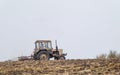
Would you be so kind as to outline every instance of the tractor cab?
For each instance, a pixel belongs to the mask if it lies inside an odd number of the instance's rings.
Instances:
[[[35,43],[35,49],[42,50],[46,50],[44,49],[48,50],[52,49],[52,44],[50,40],[37,40]]]

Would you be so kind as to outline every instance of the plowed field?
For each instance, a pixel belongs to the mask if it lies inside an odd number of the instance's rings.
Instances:
[[[33,60],[21,61],[3,62],[0,62],[0,75],[120,75],[120,60],[115,59],[109,60],[104,60],[88,59],[82,60],[78,59],[80,60],[69,60],[61,61],[63,60],[59,61],[55,60],[45,61],[37,61]]]

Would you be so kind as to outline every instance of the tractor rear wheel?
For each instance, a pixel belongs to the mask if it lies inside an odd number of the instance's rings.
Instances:
[[[40,52],[39,52],[37,56],[38,60],[49,60],[50,58],[50,56],[48,52],[46,51],[42,51]]]

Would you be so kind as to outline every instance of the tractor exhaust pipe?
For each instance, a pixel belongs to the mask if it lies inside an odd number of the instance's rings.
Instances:
[[[58,47],[57,42],[57,40],[55,40],[56,50],[56,54],[59,55]]]
[[[58,51],[57,39],[56,41],[55,39],[56,51]]]

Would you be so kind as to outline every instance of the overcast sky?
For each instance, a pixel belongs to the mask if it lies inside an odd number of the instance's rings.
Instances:
[[[33,51],[34,47],[34,41],[38,40],[39,39],[49,39],[53,41],[54,44],[54,40],[58,40],[59,49],[60,48],[64,49],[64,52],[68,54],[67,59],[76,59],[95,58],[97,54],[98,55],[102,53],[108,53],[110,49],[111,50],[115,50],[120,53],[120,0],[0,0],[0,61],[1,61],[13,58],[24,55],[31,55]]]

